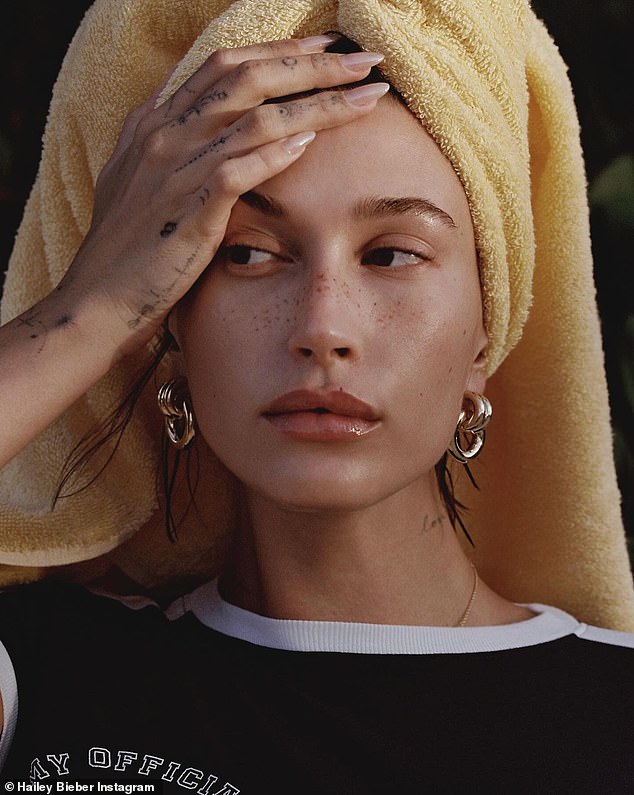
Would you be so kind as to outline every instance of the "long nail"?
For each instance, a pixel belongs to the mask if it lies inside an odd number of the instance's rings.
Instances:
[[[316,135],[315,131],[307,131],[287,138],[284,142],[284,146],[288,153],[292,155],[297,154],[305,148],[310,143],[315,139]]]
[[[355,106],[366,106],[372,104],[389,91],[390,87],[388,83],[379,82],[360,86],[342,92],[347,102]]]
[[[348,69],[355,72],[360,72],[367,71],[372,67],[378,64],[385,58],[381,53],[359,52],[355,52],[340,56],[341,63]]]
[[[307,52],[315,52],[323,49],[329,45],[332,44],[341,37],[337,34],[325,34],[323,35],[313,36],[298,40],[299,47]]]

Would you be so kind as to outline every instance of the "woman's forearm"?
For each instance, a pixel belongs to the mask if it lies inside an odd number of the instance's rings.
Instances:
[[[3,466],[68,408],[72,403],[89,389],[122,355],[122,338],[96,299],[86,299],[82,302],[74,301],[61,290],[56,291],[0,329],[0,433],[0,466]]]

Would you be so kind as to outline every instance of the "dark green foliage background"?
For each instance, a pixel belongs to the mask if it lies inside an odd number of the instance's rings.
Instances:
[[[634,558],[634,306],[631,274],[634,245],[634,105],[630,83],[634,75],[634,0],[533,0],[536,13],[545,20],[569,67],[581,122],[590,193],[596,283],[605,343],[606,361],[611,397],[617,467],[623,499],[623,512]],[[40,142],[52,86],[66,48],[89,2],[78,0],[55,3],[39,0],[5,3],[0,31],[0,66],[5,77],[3,101],[0,110],[0,260],[6,264],[23,207],[35,175],[40,148]],[[579,417],[579,434],[592,434],[592,417]]]

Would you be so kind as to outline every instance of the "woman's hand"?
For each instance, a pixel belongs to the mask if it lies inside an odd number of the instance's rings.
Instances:
[[[240,195],[285,169],[301,155],[318,130],[343,124],[369,112],[387,88],[385,83],[344,91],[327,89],[364,78],[381,57],[362,52],[343,56],[322,51],[336,37],[322,37],[217,51],[168,101],[155,108],[156,94],[127,117],[117,148],[98,179],[92,227],[63,285],[72,286],[72,296],[82,295],[106,310],[109,336],[127,353],[150,339],[171,307],[186,293],[212,259],[223,238],[232,207]],[[265,100],[314,90],[325,89],[317,94],[263,105]]]
[[[230,212],[240,195],[285,169],[300,156],[317,131],[349,122],[371,111],[388,85],[367,85],[346,91],[328,89],[363,79],[380,59],[363,52],[344,55],[323,52],[334,37],[315,38],[218,51],[166,102],[155,108],[158,92],[128,116],[115,151],[98,179],[92,225],[68,272],[55,291],[0,330],[0,413],[12,421],[0,424],[0,468],[51,423],[122,357],[150,340],[171,308],[190,288],[209,263],[223,239]],[[291,100],[287,96],[316,89],[320,92]],[[276,97],[283,98],[276,104],[261,104]]]

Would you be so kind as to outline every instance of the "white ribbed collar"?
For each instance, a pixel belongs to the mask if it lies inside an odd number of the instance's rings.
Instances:
[[[223,600],[219,593],[217,579],[178,599],[169,609],[166,615],[173,620],[190,611],[204,625],[226,635],[265,647],[290,651],[355,653],[368,654],[437,654],[487,652],[526,647],[552,641],[574,633],[581,635],[587,627],[565,612],[553,607],[536,604],[526,605],[537,614],[526,621],[498,626],[456,628],[425,626],[404,626],[332,621],[273,619],[242,609]]]

